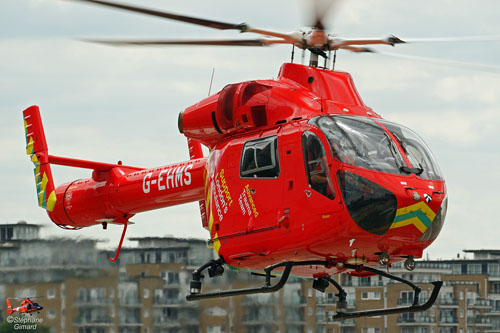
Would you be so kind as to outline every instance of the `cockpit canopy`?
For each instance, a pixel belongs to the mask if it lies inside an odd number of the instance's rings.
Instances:
[[[424,179],[441,180],[442,175],[428,147],[419,136],[406,127],[380,119],[375,120],[363,117],[336,116],[331,115],[315,117],[308,122],[320,128],[328,140],[333,157],[343,162],[359,167],[388,173],[406,175],[413,173]]]

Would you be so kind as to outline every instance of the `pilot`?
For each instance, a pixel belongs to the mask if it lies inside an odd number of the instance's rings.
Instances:
[[[307,150],[307,168],[308,176],[311,188],[330,198],[333,198],[333,190],[331,182],[329,181],[328,174],[326,157],[320,142],[316,139],[312,138],[308,143]]]

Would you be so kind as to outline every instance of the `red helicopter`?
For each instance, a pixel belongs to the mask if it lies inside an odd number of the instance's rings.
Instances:
[[[253,28],[246,24],[232,24],[98,0],[81,1],[218,29],[255,33],[271,37],[241,40],[91,40],[96,42],[114,45],[214,45],[263,46],[275,44],[292,44],[292,61],[282,65],[277,78],[272,80],[257,80],[232,84],[180,112],[178,130],[187,137],[190,160],[161,167],[145,168],[62,157],[49,154],[38,106],[31,106],[23,112],[28,154],[34,164],[39,205],[47,210],[49,216],[56,225],[66,229],[77,229],[101,224],[105,230],[109,223],[123,225],[123,232],[113,261],[117,260],[130,218],[141,212],[195,201],[199,202],[203,227],[209,231],[211,244],[218,257],[194,271],[187,300],[271,292],[281,289],[291,274],[314,279],[313,288],[324,292],[331,283],[339,291],[335,320],[427,310],[435,301],[443,282],[436,281],[431,295],[425,303],[419,304],[420,288],[411,282],[378,269],[403,260],[406,270],[415,269],[415,261],[437,237],[443,225],[447,208],[446,186],[441,172],[427,145],[409,128],[383,119],[363,102],[349,74],[333,70],[336,51],[375,52],[365,46],[375,44],[394,45],[407,42],[393,36],[381,39],[344,39],[327,34],[322,21],[324,13],[318,14],[310,32],[283,33]],[[381,275],[407,284],[415,291],[412,306],[346,313],[346,292],[331,276],[341,273],[357,276]],[[210,277],[222,275],[225,267],[253,272],[265,276],[264,287],[213,292],[202,292],[203,271],[207,270]],[[94,170],[91,178],[74,181],[54,187],[50,163]],[[310,52],[309,66],[293,63],[295,47]],[[208,157],[203,156],[202,144],[211,149]],[[281,274],[278,283],[270,283],[275,273]],[[319,67],[319,57],[324,58],[324,65]]]
[[[17,312],[24,315],[27,314],[31,314],[35,312],[41,313],[40,312],[43,308],[40,304],[31,300],[33,298],[37,298],[35,297],[26,297],[28,298],[24,298],[20,306],[15,308],[13,308],[8,298],[6,299],[7,307],[7,312],[8,314],[12,314],[15,312]]]

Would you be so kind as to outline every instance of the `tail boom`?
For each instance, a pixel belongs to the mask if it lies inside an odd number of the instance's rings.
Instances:
[[[133,170],[118,166],[106,171],[93,171],[92,178],[75,181],[58,186],[56,190],[58,201],[53,211],[49,212],[50,217],[55,224],[72,228],[80,228],[103,223],[109,223],[124,224],[131,217],[137,213],[200,200],[204,198],[203,173],[207,158],[203,158],[151,169]]]

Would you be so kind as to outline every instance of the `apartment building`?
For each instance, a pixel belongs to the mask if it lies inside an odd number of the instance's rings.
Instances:
[[[191,273],[195,268],[213,258],[214,252],[206,246],[205,240],[164,237],[131,238],[138,246],[123,249],[118,262],[113,263],[106,259],[113,253],[97,249],[97,241],[89,239],[74,240],[65,238],[43,239],[39,237],[39,225],[22,222],[15,224],[0,224],[0,299],[42,296],[38,301],[45,308],[38,315],[53,332],[116,333],[204,332],[211,333],[228,332],[372,333],[392,332],[413,333],[443,333],[500,332],[500,250],[466,250],[460,257],[450,260],[420,260],[412,273],[397,264],[388,269],[392,273],[410,280],[422,287],[421,302],[430,295],[433,280],[443,280],[444,284],[437,302],[431,309],[423,313],[412,313],[333,322],[331,318],[335,311],[335,290],[332,286],[324,293],[314,290],[310,280],[291,278],[281,291],[271,294],[262,294],[189,302],[185,298],[188,292]],[[408,287],[377,276],[360,278],[344,275],[337,277],[348,293],[348,311],[409,305],[413,299],[413,293]],[[227,271],[223,276],[204,280],[204,290],[211,290],[262,286],[263,278],[245,272]],[[6,320],[5,304],[1,304],[0,321]]]

